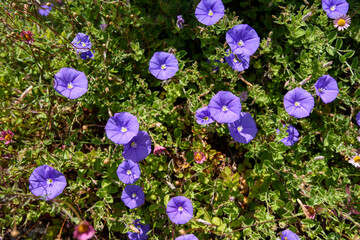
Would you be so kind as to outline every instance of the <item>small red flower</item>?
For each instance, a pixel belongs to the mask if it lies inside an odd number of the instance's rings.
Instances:
[[[156,145],[153,152],[154,155],[161,155],[166,149],[166,148],[159,145]]]
[[[195,151],[194,152],[194,159],[197,163],[201,164],[202,163],[206,160],[206,157],[204,153],[203,152]]]
[[[35,41],[34,40],[32,36],[35,35],[30,31],[22,31],[20,36],[22,40],[26,43],[31,44]]]
[[[8,144],[14,140],[12,140],[14,135],[14,133],[10,130],[6,130],[8,131],[2,131],[0,134],[3,137],[0,137],[0,140],[4,140],[6,141],[5,144]]]
[[[86,220],[75,227],[75,231],[73,233],[73,238],[75,238],[78,240],[86,240],[90,239],[94,236],[95,232],[94,228],[93,228]]]

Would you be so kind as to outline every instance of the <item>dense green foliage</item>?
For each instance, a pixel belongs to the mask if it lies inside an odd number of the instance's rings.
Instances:
[[[14,133],[14,141],[6,145],[0,141],[0,219],[1,235],[8,236],[15,225],[25,239],[55,239],[61,231],[61,237],[71,236],[74,226],[85,219],[93,225],[98,239],[123,239],[132,221],[138,218],[152,227],[148,239],[169,239],[180,235],[179,230],[183,229],[201,239],[275,239],[287,227],[304,239],[359,239],[359,217],[354,209],[360,210],[360,171],[347,162],[360,147],[358,139],[359,129],[354,117],[360,110],[360,70],[359,63],[360,19],[356,14],[360,9],[358,1],[350,1],[351,28],[339,33],[322,9],[320,0],[251,0],[247,1],[225,0],[226,14],[217,24],[207,27],[197,21],[193,13],[199,1],[171,0],[102,1],[98,0],[54,1],[53,9],[47,17],[38,15],[39,2],[33,1],[24,9],[25,0],[0,2],[1,29],[0,44],[0,131],[11,129]],[[140,207],[130,211],[119,198],[125,185],[119,182],[115,170],[123,160],[121,146],[116,147],[105,135],[104,126],[111,115],[125,111],[137,116],[141,130],[148,131],[152,138],[153,147],[158,144],[167,148],[166,154],[159,156],[151,154],[140,163],[142,175],[136,184],[142,187],[146,195],[146,203]],[[255,139],[246,145],[234,142],[225,124],[214,123],[207,126],[196,124],[194,114],[197,109],[208,104],[211,97],[222,89],[238,95],[248,91],[248,99],[242,102],[243,111],[251,113],[259,130]],[[329,74],[337,80],[340,92],[335,102],[324,104],[316,95],[314,108],[309,118],[297,119],[289,116],[283,107],[283,96],[305,79],[310,78],[303,87],[315,96],[314,84],[321,75]],[[225,34],[231,27],[245,22],[255,29],[261,38],[260,48],[251,59],[250,68],[240,74],[225,63],[214,62],[223,58],[226,51]],[[33,169],[44,164],[52,166],[66,176],[68,184],[64,192],[52,201],[43,201],[33,196],[29,190],[28,181]],[[69,100],[54,91],[53,76],[63,67],[71,67],[85,73],[89,81],[89,91],[79,99]],[[175,53],[180,69],[172,79],[164,82],[153,77],[148,70],[148,63],[153,52],[171,50]],[[186,225],[174,225],[167,217],[165,207],[170,198],[181,195],[190,198],[194,207],[194,218]],[[74,52],[70,43],[78,32],[89,34],[95,56],[92,60],[82,60]],[[291,124],[299,130],[300,140],[290,148],[279,142],[286,134],[276,134],[276,128],[282,129],[283,124]],[[297,200],[318,210],[314,220],[306,218]],[[20,38],[22,30],[34,32],[34,42],[29,45]],[[194,162],[194,151],[203,151],[208,157],[202,165]],[[46,227],[46,233],[30,231],[31,227],[42,222]],[[176,26],[176,15],[183,15],[185,22],[183,30]],[[21,94],[31,86],[32,90],[20,100]],[[109,24],[105,31],[101,31],[99,24]],[[199,218],[212,224],[206,225],[198,220]],[[302,18],[311,11],[313,16]],[[219,65],[218,72],[212,68]]]

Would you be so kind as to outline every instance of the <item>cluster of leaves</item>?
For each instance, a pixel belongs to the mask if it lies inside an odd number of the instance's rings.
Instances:
[[[352,16],[352,26],[344,32],[337,32],[321,7],[321,1],[253,0],[249,1],[225,0],[226,14],[217,24],[207,27],[198,23],[193,13],[199,1],[172,0],[116,1],[53,1],[53,9],[47,17],[40,16],[37,11],[40,5],[39,1],[14,1],[4,0],[1,5],[0,70],[0,118],[1,130],[11,129],[15,133],[13,142],[8,145],[0,144],[0,197],[1,201],[0,224],[3,236],[17,225],[26,238],[40,233],[29,230],[40,221],[46,224],[46,238],[53,239],[60,233],[62,237],[70,235],[74,225],[81,221],[72,213],[76,211],[94,226],[99,238],[118,238],[129,230],[126,226],[138,218],[152,227],[149,239],[169,239],[182,228],[202,239],[275,239],[283,229],[289,228],[304,239],[354,239],[358,236],[360,203],[356,200],[360,195],[360,172],[346,161],[360,145],[356,139],[359,129],[353,116],[360,110],[360,71],[358,55],[360,36],[359,17]],[[117,166],[123,161],[120,148],[106,138],[103,126],[112,114],[126,111],[138,117],[141,128],[151,134],[156,144],[166,147],[166,154],[161,156],[149,155],[141,164],[142,177],[137,184],[143,187],[147,202],[140,208],[129,210],[120,200],[123,184],[119,183],[116,173]],[[221,90],[239,95],[247,91],[248,99],[242,102],[243,111],[252,113],[259,130],[255,139],[246,145],[233,142],[226,126],[215,123],[205,127],[195,123],[194,114],[197,109],[208,104],[211,97]],[[314,94],[312,87],[318,78],[326,73],[338,80],[340,92],[336,101],[326,105],[318,100],[310,117],[300,120],[292,118],[285,111],[282,103],[284,94],[305,79],[310,79],[303,87]],[[235,72],[225,63],[214,62],[223,58],[226,50],[225,34],[231,27],[244,22],[253,27],[262,39],[259,50],[251,59],[250,68],[243,73]],[[28,191],[28,180],[33,168],[44,164],[51,165],[66,176],[69,185],[62,194],[50,202],[40,201]],[[71,67],[85,73],[89,81],[89,91],[76,101],[66,99],[53,90],[53,77],[62,67]],[[179,70],[174,78],[165,82],[155,79],[148,70],[148,62],[154,52],[172,50],[179,62]],[[181,195],[188,197],[194,206],[194,219],[184,226],[174,226],[167,217],[165,207],[170,198]],[[81,60],[69,44],[79,31],[89,35],[95,55],[92,60]],[[275,133],[284,124],[291,124],[300,131],[300,140],[291,148],[278,142],[286,135]],[[318,210],[315,220],[307,219],[296,199]],[[34,32],[34,42],[29,45],[19,35],[24,30]],[[207,159],[203,164],[195,164],[193,151],[205,152]],[[185,21],[183,30],[176,27],[176,16],[182,14]],[[350,14],[360,10],[356,1],[350,1]],[[30,85],[33,89],[24,97],[19,97]],[[104,32],[100,29],[99,24],[109,24]],[[205,224],[198,219],[206,220],[210,225]]]

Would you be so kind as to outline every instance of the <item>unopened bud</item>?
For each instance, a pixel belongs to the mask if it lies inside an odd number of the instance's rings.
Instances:
[[[322,65],[323,68],[330,67],[328,66],[332,65],[333,61],[330,61]]]
[[[85,132],[88,128],[86,125],[83,125],[82,128]]]
[[[114,79],[112,77],[108,77],[108,80],[111,81]]]
[[[87,22],[87,25],[90,26],[92,24],[89,22]]]
[[[323,156],[318,156],[313,159],[315,160],[321,160],[326,158]]]
[[[308,13],[302,17],[302,20],[305,21],[313,15],[313,14],[314,13],[310,12]]]
[[[20,234],[21,233],[17,230],[16,229],[16,228],[12,230],[10,234],[12,238],[17,238]]]
[[[75,12],[73,12],[73,16],[76,17],[77,15],[77,13]]]
[[[186,235],[186,232],[183,228],[179,230],[179,233],[182,235]]]
[[[107,86],[105,89],[106,94],[107,93],[109,92],[109,88]]]
[[[106,44],[102,44],[103,47],[106,48]]]
[[[12,7],[15,8],[16,7],[16,3],[12,3]]]
[[[49,2],[45,4],[48,6],[49,8],[52,4]]]
[[[109,163],[109,159],[107,158],[104,160],[104,164],[107,165]]]

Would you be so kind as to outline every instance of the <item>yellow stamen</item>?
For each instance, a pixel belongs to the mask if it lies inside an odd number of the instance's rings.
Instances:
[[[83,223],[79,225],[78,230],[79,233],[84,233],[88,231],[89,229],[88,225],[84,223]]]
[[[10,141],[12,138],[13,137],[9,134],[8,133],[5,137],[6,142],[7,141]]]
[[[360,156],[355,156],[354,159],[355,164],[356,163],[360,163]]]
[[[213,11],[210,9],[208,13],[208,16],[213,16]]]
[[[194,158],[196,162],[197,161],[201,161],[202,157],[201,154],[197,153],[196,153]]]
[[[338,25],[341,26],[345,26],[346,22],[344,18],[343,20],[342,18],[338,20]]]

